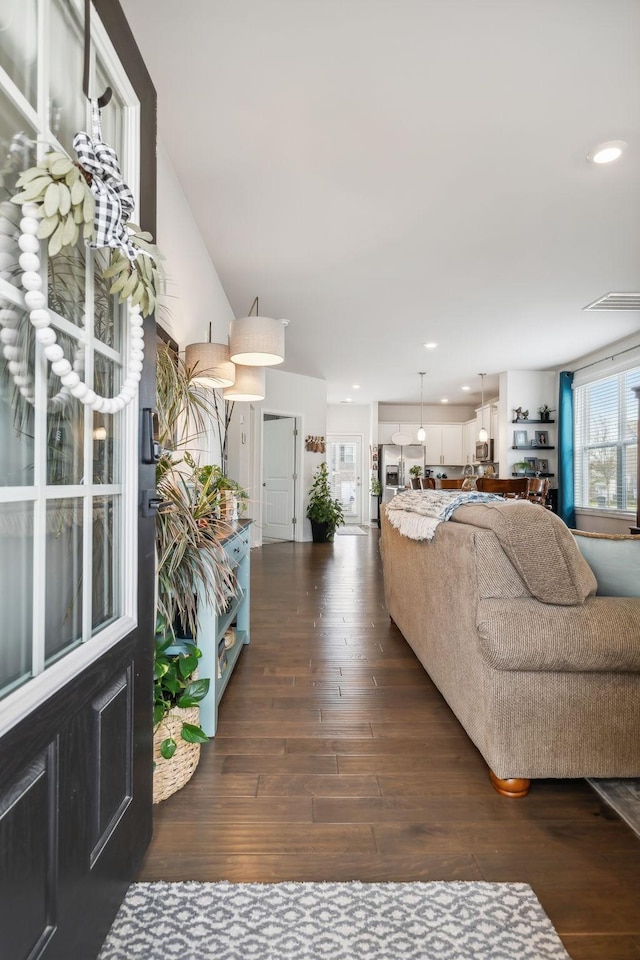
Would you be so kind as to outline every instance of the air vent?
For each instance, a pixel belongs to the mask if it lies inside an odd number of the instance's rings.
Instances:
[[[611,292],[584,307],[583,310],[596,311],[609,311],[640,310],[640,293],[617,293]]]

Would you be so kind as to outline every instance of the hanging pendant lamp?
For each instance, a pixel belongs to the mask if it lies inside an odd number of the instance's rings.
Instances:
[[[480,373],[481,381],[481,428],[478,434],[478,440],[485,443],[488,439],[488,433],[484,426],[484,381],[485,373]]]
[[[211,323],[209,329],[209,342],[194,343],[186,346],[185,353],[185,365],[188,371],[194,373],[193,380],[197,385],[214,389],[233,386],[236,378],[235,365],[231,362],[229,348],[226,344],[211,342]]]
[[[247,366],[272,366],[283,362],[285,358],[285,349],[284,334],[286,322],[281,320],[258,316],[259,303],[256,297],[247,316],[232,320],[230,324],[229,334],[230,357],[233,362]],[[256,314],[252,315],[255,306]]]
[[[420,405],[420,426],[417,432],[417,438],[420,443],[424,442],[426,434],[423,424],[423,379],[426,373],[426,371],[418,373],[421,379],[420,392],[421,396]]]
[[[265,367],[244,366],[239,364],[235,366],[236,378],[234,385],[223,389],[223,399],[235,401],[259,401],[264,399],[266,393],[265,382]]]

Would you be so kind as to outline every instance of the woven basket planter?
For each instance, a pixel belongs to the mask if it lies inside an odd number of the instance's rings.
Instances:
[[[153,743],[153,756],[155,763],[153,779],[153,804],[158,803],[166,799],[179,790],[190,780],[198,764],[200,756],[200,743],[188,743],[180,737],[183,722],[199,725],[199,706],[189,708],[174,708],[163,720],[154,734]],[[172,758],[168,760],[160,755],[160,744],[168,737],[173,737],[178,746]]]

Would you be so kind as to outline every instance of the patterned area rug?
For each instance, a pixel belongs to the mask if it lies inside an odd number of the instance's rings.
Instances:
[[[207,883],[139,883],[131,886],[98,960],[169,960],[336,960],[517,960],[570,960],[533,890],[525,883],[450,882],[233,884],[229,882]]]

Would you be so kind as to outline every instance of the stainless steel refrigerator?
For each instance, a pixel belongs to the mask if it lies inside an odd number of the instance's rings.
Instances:
[[[410,467],[419,466],[424,476],[425,462],[425,446],[418,444],[412,444],[402,447],[391,444],[384,444],[379,447],[378,463],[379,467],[379,477],[382,489],[382,498],[384,503],[398,492],[398,489],[411,488],[411,482]]]

